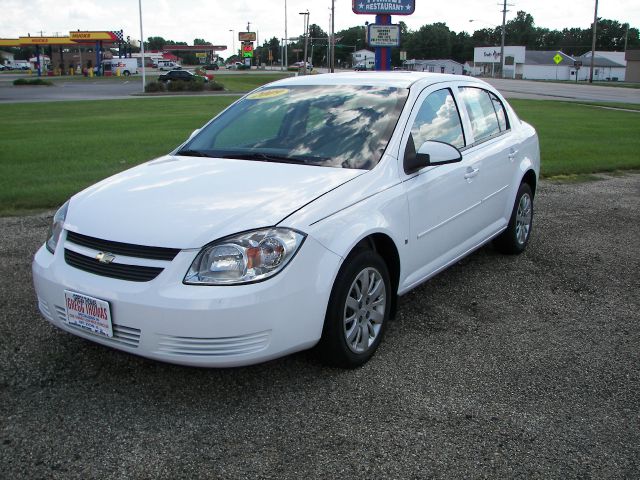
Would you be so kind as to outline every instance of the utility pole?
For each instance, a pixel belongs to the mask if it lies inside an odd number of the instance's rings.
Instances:
[[[288,67],[288,42],[287,21],[287,0],[285,0],[285,34],[284,43],[285,41],[284,48],[284,57],[282,61],[286,70]]]
[[[331,38],[330,42],[331,46],[331,63],[330,72],[334,74],[335,68],[335,0],[332,0],[331,15]]]
[[[598,0],[595,0],[595,4],[594,17],[592,33],[592,51],[590,69],[589,83],[593,84],[593,77],[595,62],[596,35],[597,27],[597,20]]]
[[[506,21],[507,5],[512,6],[512,4],[507,4],[507,0],[504,0],[502,13],[503,13],[502,25],[501,42],[500,58],[501,66],[501,72],[500,74],[501,78],[504,78],[504,50],[505,44],[506,28]]]

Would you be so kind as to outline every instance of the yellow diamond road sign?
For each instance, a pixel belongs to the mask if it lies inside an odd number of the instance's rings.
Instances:
[[[559,64],[563,59],[563,58],[558,52],[553,58],[554,62],[557,64]]]

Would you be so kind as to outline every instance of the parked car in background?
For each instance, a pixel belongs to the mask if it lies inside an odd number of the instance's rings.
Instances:
[[[34,257],[33,276],[40,312],[54,326],[100,344],[158,360],[187,365],[221,367],[253,364],[315,346],[326,363],[351,368],[361,365],[373,356],[395,311],[398,298],[491,240],[501,253],[523,253],[532,235],[533,207],[540,166],[537,132],[519,117],[495,88],[479,79],[454,75],[408,72],[378,72],[365,75],[352,73],[291,77],[261,87],[231,105],[167,155],[115,175],[73,196],[55,213],[48,238]],[[526,296],[526,280],[520,288]]]
[[[365,64],[357,64],[354,68],[355,71],[366,71],[367,69]]]
[[[166,82],[178,80],[190,82],[191,81],[199,81],[208,82],[208,78],[205,76],[197,75],[187,70],[171,70],[164,74],[159,74],[158,81],[162,82]]]
[[[219,65],[216,63],[211,63],[213,64],[208,64],[203,67],[207,70],[219,70]]]

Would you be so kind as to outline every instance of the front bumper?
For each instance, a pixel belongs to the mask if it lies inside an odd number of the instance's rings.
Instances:
[[[303,246],[288,266],[276,276],[265,281],[247,285],[229,286],[200,286],[184,285],[181,281],[198,251],[181,251],[154,280],[147,282],[133,282],[105,277],[70,267],[64,260],[64,240],[60,242],[54,255],[43,246],[36,254],[32,266],[34,284],[41,313],[52,324],[66,331],[95,342],[145,357],[177,364],[207,367],[230,367],[258,363],[312,347],[320,338],[331,289],[341,258],[308,236]],[[96,335],[66,323],[64,290],[68,290],[105,300],[110,304],[114,334],[111,338]]]

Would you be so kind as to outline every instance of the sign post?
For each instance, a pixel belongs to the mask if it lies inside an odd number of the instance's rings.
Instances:
[[[391,70],[391,47],[400,45],[400,38],[399,25],[391,25],[391,15],[410,15],[414,13],[415,9],[415,0],[352,0],[352,11],[356,14],[362,14],[375,15],[376,19],[375,24],[369,25],[368,36],[369,46],[375,47],[375,70]]]

